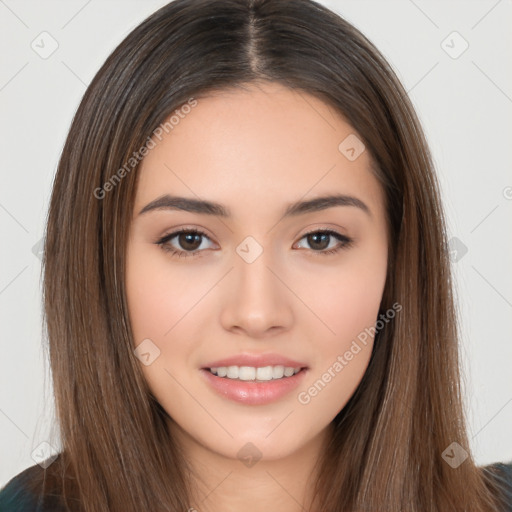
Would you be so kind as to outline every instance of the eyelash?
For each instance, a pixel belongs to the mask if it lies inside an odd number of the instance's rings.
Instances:
[[[156,243],[161,249],[167,253],[170,253],[171,257],[197,257],[202,251],[197,250],[193,251],[183,251],[177,250],[169,246],[168,242],[177,236],[183,233],[199,235],[203,237],[210,238],[203,232],[194,228],[184,228],[161,237]],[[344,249],[350,248],[353,244],[353,239],[328,229],[318,229],[305,233],[300,240],[311,234],[326,234],[338,239],[340,243],[333,249],[318,251],[312,250],[315,255],[324,256],[333,255]]]

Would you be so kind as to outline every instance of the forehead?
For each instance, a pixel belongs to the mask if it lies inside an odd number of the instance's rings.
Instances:
[[[333,108],[310,94],[289,89],[279,84],[269,83],[218,91],[196,98],[197,104],[192,108],[183,110],[158,138],[153,137],[155,145],[144,158],[141,168],[136,203],[139,206],[164,193],[182,193],[191,196],[205,197],[229,205],[260,209],[263,203],[281,205],[285,202],[332,193],[350,193],[373,205],[372,210],[379,210],[383,204],[381,186],[370,170],[371,162],[369,151],[364,151],[355,159],[347,158],[342,141],[357,141],[355,131]]]

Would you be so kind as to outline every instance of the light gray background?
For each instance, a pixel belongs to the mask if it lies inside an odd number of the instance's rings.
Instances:
[[[449,1],[408,0],[386,1],[355,1],[333,0],[322,2],[345,17],[369,37],[390,61],[409,93],[423,123],[440,178],[454,252],[453,266],[456,276],[461,325],[467,410],[472,448],[478,464],[512,460],[512,382],[511,378],[512,348],[512,174],[511,170],[512,114],[512,4],[511,0]],[[88,83],[115,46],[150,13],[165,4],[166,0],[112,1],[28,1],[0,0],[0,32],[1,44],[0,91],[2,152],[0,191],[1,260],[0,275],[1,354],[0,419],[0,487],[15,474],[38,461],[37,454],[49,449],[45,441],[58,448],[58,441],[50,436],[53,422],[53,406],[48,370],[42,351],[39,242],[42,236],[53,176],[70,122]],[[52,37],[58,44],[57,50],[44,60],[30,45],[51,49]],[[453,59],[464,46],[464,39],[470,45],[465,52]],[[44,30],[52,36],[39,36]]]

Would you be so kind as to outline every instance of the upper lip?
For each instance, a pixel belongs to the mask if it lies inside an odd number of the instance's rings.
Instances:
[[[244,353],[213,361],[203,366],[203,368],[213,368],[233,366],[266,367],[264,366],[276,366],[281,365],[285,367],[302,368],[307,368],[306,364],[286,357],[281,355],[272,353],[264,354],[256,354]]]

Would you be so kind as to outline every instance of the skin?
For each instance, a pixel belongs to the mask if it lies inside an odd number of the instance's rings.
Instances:
[[[370,152],[365,151],[353,162],[338,150],[339,143],[356,131],[329,106],[312,96],[271,82],[212,93],[198,99],[198,104],[143,158],[127,250],[127,295],[135,347],[148,338],[161,352],[150,365],[140,365],[152,393],[168,414],[170,432],[179,440],[197,475],[192,506],[201,511],[300,511],[309,500],[315,463],[332,431],[331,422],[353,394],[366,371],[373,344],[372,337],[335,377],[307,404],[299,403],[298,393],[311,387],[348,349],[359,334],[376,322],[385,282],[388,253],[383,189],[370,170]],[[260,354],[274,352],[308,364],[303,385],[275,403],[253,406],[230,401],[216,394],[200,375],[200,368],[208,362],[244,352]],[[176,210],[155,210],[139,215],[140,209],[165,193],[220,202],[232,211],[230,219]],[[371,215],[353,206],[338,206],[289,218],[280,218],[289,203],[335,193],[354,195],[368,206]],[[155,242],[182,227],[196,228],[207,233],[196,245],[199,255],[179,258],[165,251]],[[319,254],[340,244],[333,236],[322,245],[303,235],[313,230],[331,229],[354,240],[352,246],[330,255]],[[263,253],[250,265],[239,256],[235,249],[249,235],[261,245]],[[249,442],[258,448],[262,458],[250,468],[240,461],[237,452]],[[177,236],[166,244],[183,251],[188,247]]]

